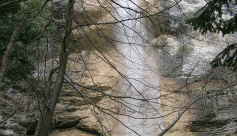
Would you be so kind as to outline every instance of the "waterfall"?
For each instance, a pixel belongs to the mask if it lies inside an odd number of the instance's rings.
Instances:
[[[118,47],[121,55],[124,73],[126,77],[123,81],[122,88],[120,94],[121,96],[132,97],[123,99],[123,103],[127,105],[121,108],[120,113],[127,116],[118,117],[124,125],[121,124],[116,127],[112,135],[127,135],[131,136],[136,135],[148,136],[157,135],[163,129],[163,125],[161,115],[161,104],[159,88],[159,82],[155,52],[153,48],[147,44],[148,34],[142,18],[140,19],[141,15],[139,5],[140,5],[139,0],[118,0],[116,4],[116,14],[117,18],[122,22],[117,25],[117,31],[116,36],[119,42]]]

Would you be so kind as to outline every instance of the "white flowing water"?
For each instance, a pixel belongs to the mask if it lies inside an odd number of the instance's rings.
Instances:
[[[157,135],[163,129],[163,125],[161,115],[161,102],[159,98],[160,97],[159,86],[159,80],[157,72],[157,65],[155,57],[155,50],[148,46],[147,41],[148,38],[146,28],[142,19],[135,19],[141,17],[139,6],[139,0],[118,0],[117,3],[117,11],[116,15],[119,20],[128,20],[120,23],[117,27],[117,31],[116,36],[119,41],[118,46],[121,56],[123,60],[123,68],[124,72],[123,74],[127,77],[123,80],[122,89],[120,93],[121,96],[131,97],[133,98],[125,98],[122,102],[127,106],[122,106],[120,113],[127,116],[120,116],[119,118],[122,123],[115,128],[112,135],[131,136],[135,135],[150,136]]]

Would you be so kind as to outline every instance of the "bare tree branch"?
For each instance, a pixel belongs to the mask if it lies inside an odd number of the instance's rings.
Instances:
[[[204,98],[207,94],[205,92],[205,94],[199,97],[186,106],[184,110],[178,114],[178,115],[172,123],[167,127],[159,134],[158,135],[158,136],[162,136],[168,131],[179,121],[182,116],[190,107],[191,106],[198,101]]]

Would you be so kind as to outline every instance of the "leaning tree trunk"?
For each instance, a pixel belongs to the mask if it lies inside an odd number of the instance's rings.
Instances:
[[[65,72],[66,70],[67,61],[68,57],[68,52],[69,54],[68,48],[70,44],[70,38],[69,36],[71,32],[72,24],[73,8],[74,0],[69,0],[68,2],[66,18],[66,29],[63,42],[62,41],[61,48],[61,52],[60,57],[58,70],[58,74],[52,90],[50,90],[50,87],[47,87],[46,90],[47,91],[51,91],[50,92],[50,96],[48,96],[47,96],[45,104],[46,104],[42,110],[41,111],[41,116],[38,122],[36,130],[34,135],[37,136],[48,136],[52,125],[52,120],[56,104],[57,100],[58,99],[62,84],[63,84]],[[50,84],[48,84],[48,86],[52,85]],[[49,95],[49,92],[48,93],[48,95]]]
[[[4,55],[3,57],[1,70],[0,77],[0,82],[3,82],[4,81],[5,73],[6,75],[6,70],[8,66],[9,56],[13,46],[15,44],[15,40],[19,32],[23,27],[25,23],[24,19],[23,21],[20,22],[17,27],[13,33],[9,42],[7,46],[7,48],[5,52],[4,51]]]
[[[27,18],[28,18],[30,14],[32,9],[32,5],[30,6],[29,7],[27,12],[26,12],[24,16],[19,23],[17,27],[13,33],[9,42],[7,46],[7,48],[5,52],[4,53],[3,59],[1,63],[2,64],[0,76],[0,83],[3,82],[4,82],[4,78],[6,74],[6,70],[8,66],[9,56],[12,49],[15,43],[15,39],[17,38],[18,34],[23,28],[27,22]],[[7,4],[11,4],[11,2],[8,2],[2,5],[0,5],[0,7],[1,9],[1,6],[5,6]],[[22,2],[23,0],[21,1],[19,0],[19,2]]]

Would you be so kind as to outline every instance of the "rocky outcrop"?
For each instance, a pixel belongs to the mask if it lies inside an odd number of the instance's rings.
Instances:
[[[161,35],[153,40],[152,44],[159,49],[160,65],[160,74],[168,78],[178,79],[179,83],[176,83],[185,86],[186,80],[190,83],[195,83],[207,75],[212,71],[212,76],[208,76],[208,80],[204,81],[208,84],[199,84],[199,88],[206,86],[205,90],[198,89],[192,92],[192,90],[196,88],[188,86],[183,95],[175,94],[181,91],[177,88],[178,91],[172,91],[170,97],[179,97],[181,96],[188,100],[188,94],[186,97],[186,91],[190,91],[192,95],[196,96],[208,91],[208,96],[203,99],[194,106],[194,110],[190,110],[191,117],[187,120],[187,115],[181,119],[179,125],[183,127],[175,126],[167,135],[174,133],[181,135],[180,132],[185,130],[185,134],[192,135],[237,135],[236,118],[236,88],[232,87],[226,89],[225,86],[236,83],[236,75],[231,71],[227,69],[223,70],[223,69],[212,70],[210,63],[216,56],[220,52],[228,45],[237,42],[235,38],[236,34],[222,36],[221,34],[208,33],[203,35],[198,32],[192,31],[188,26],[184,24],[185,19],[192,16],[197,10],[203,6],[206,2],[201,0],[200,1],[192,0],[183,0],[176,6],[166,12],[171,15],[170,22],[171,22],[170,27],[172,31],[177,32],[172,35]],[[174,105],[179,102],[168,102],[173,99],[169,99],[167,103],[165,97],[162,103]],[[171,0],[165,2],[169,5],[175,4],[175,1]],[[169,92],[170,90],[165,89],[163,93]],[[167,117],[167,122],[171,123],[169,117]],[[180,125],[183,121],[185,126]],[[162,109],[166,110],[165,105]]]
[[[169,35],[163,35],[159,37],[153,40],[153,41],[158,48],[162,46],[162,51],[160,51],[160,71],[163,76],[176,77],[184,78],[189,76],[189,78],[195,77],[195,78],[203,76],[208,73],[208,72],[211,68],[210,62],[211,62],[220,51],[222,51],[225,46],[224,42],[221,42],[224,44],[217,44],[219,45],[214,44],[210,44],[210,43],[206,41],[202,41],[195,39],[190,40],[189,43],[183,43],[177,38],[173,36]],[[213,33],[212,38],[216,38],[220,39],[222,37],[216,36]]]
[[[196,133],[199,135],[237,135],[237,117],[236,113],[237,111],[237,97],[236,90],[222,90],[224,91],[216,90],[210,90],[208,95],[206,99],[195,105],[199,108],[197,108],[197,116],[198,116],[196,120],[191,122],[191,123],[188,127],[191,131]]]
[[[227,35],[226,34],[224,38],[221,34],[208,33],[203,35],[198,32],[192,31],[184,22],[203,6],[207,3],[203,0],[199,1],[193,0],[184,0],[179,3],[179,6],[174,6],[165,12],[170,15],[170,25],[169,27],[174,33],[164,35],[160,35],[160,36],[152,40],[151,44],[160,49],[159,53],[160,59],[160,71],[162,76],[185,78],[189,77],[190,79],[195,78],[199,78],[207,74],[211,69],[210,63],[216,56],[220,52],[228,45],[236,42],[236,39],[232,38],[237,36],[235,35]],[[176,1],[170,0],[162,2],[167,6],[171,6],[175,4]]]
[[[84,64],[81,58],[76,54],[71,54],[69,57],[68,66],[70,70],[68,70],[68,75],[70,75],[70,80],[75,83],[77,90],[72,86],[68,84],[65,84],[60,95],[59,102],[56,107],[55,116],[55,120],[54,120],[56,128],[67,128],[76,127],[90,132],[97,133],[102,133],[103,129],[102,124],[108,129],[110,127],[109,122],[111,125],[112,120],[108,121],[108,117],[104,116],[102,113],[103,110],[108,109],[112,110],[115,109],[115,104],[106,94],[110,95],[115,94],[118,90],[118,81],[120,78],[118,73],[114,69],[104,62],[93,53],[82,53],[82,57],[84,58]]]
[[[0,104],[2,108],[1,107],[0,114],[0,135],[5,136],[21,136],[30,135],[34,134],[35,128],[37,124],[37,123],[34,111],[34,106],[36,106],[33,100],[29,97],[24,94],[20,93],[13,93],[13,89],[10,89],[6,92],[1,92],[1,99]]]
[[[106,115],[106,110],[117,111],[116,105],[113,100],[112,101],[108,95],[113,95],[117,93],[119,89],[119,84],[120,75],[111,67],[99,57],[92,53],[84,52],[79,55],[74,53],[69,56],[67,74],[68,79],[75,87],[75,88],[68,83],[64,83],[56,108],[53,123],[53,128],[56,129],[77,128],[90,133],[94,133],[98,134],[103,132],[104,133],[111,131],[113,124],[113,119]],[[17,135],[22,136],[27,134],[30,135],[34,133],[37,124],[36,117],[40,116],[40,112],[35,116],[34,110],[30,107],[24,110],[25,101],[30,102],[26,100],[31,98],[20,94],[12,94],[11,92],[11,97],[17,104],[22,103],[21,109],[17,110],[17,113],[7,120],[4,124],[0,126],[0,135]],[[8,110],[12,110],[14,106],[10,105]],[[7,115],[3,118],[1,115],[1,121],[9,116]],[[51,59],[47,64],[52,64]],[[37,108],[37,104],[34,103],[35,108]],[[114,114],[109,112],[110,116]],[[51,134],[53,135],[57,130]],[[5,103],[2,100],[1,103]],[[29,112],[24,111],[28,110]],[[104,130],[106,127],[106,131]]]

